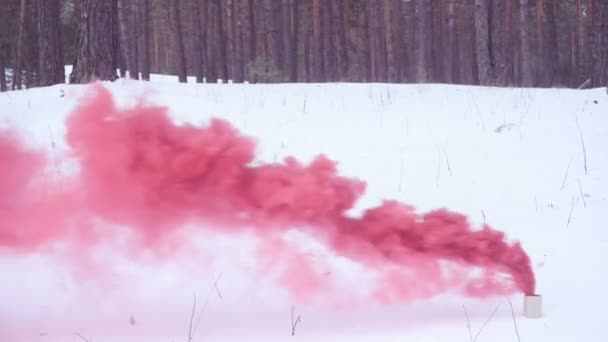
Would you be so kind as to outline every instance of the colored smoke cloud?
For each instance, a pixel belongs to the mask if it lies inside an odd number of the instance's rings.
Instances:
[[[251,231],[260,239],[270,241],[291,229],[299,229],[322,243],[334,254],[347,258],[378,274],[375,296],[384,301],[425,297],[456,289],[466,295],[478,297],[516,292],[535,293],[535,280],[529,258],[518,243],[508,243],[504,234],[486,225],[479,229],[473,229],[464,215],[443,209],[420,214],[411,206],[394,201],[387,201],[377,207],[367,209],[359,218],[346,215],[365,191],[365,182],[340,176],[335,162],[321,155],[307,165],[289,157],[282,163],[254,164],[256,143],[223,120],[212,119],[207,126],[175,125],[168,116],[166,108],[141,104],[126,109],[118,108],[109,91],[99,85],[94,85],[68,118],[66,141],[79,166],[75,174],[60,182],[44,182],[43,170],[47,163],[43,154],[26,148],[13,133],[0,130],[0,248],[24,254],[56,241],[78,240],[80,253],[86,253],[86,244],[93,246],[104,236],[99,232],[91,233],[90,223],[93,218],[127,230],[140,240],[134,248],[153,250],[159,247],[189,222],[203,222],[204,229],[219,233]],[[315,270],[288,245],[263,252],[275,254],[277,260],[285,259],[285,268],[297,267],[303,272],[285,272],[279,281],[299,293],[323,289]]]

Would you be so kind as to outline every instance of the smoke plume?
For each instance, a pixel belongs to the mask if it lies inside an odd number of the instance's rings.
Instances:
[[[158,249],[185,224],[194,221],[203,222],[205,229],[219,233],[252,232],[261,239],[272,239],[292,229],[298,229],[324,244],[335,255],[345,257],[378,274],[375,296],[382,300],[424,297],[456,289],[466,295],[478,297],[516,292],[535,293],[535,281],[529,258],[518,243],[508,243],[504,234],[486,225],[477,230],[472,227],[464,215],[443,208],[418,214],[412,206],[391,200],[367,210],[357,218],[347,214],[364,192],[365,182],[340,176],[335,162],[322,155],[305,164],[288,157],[284,162],[255,165],[255,141],[239,132],[226,121],[213,119],[204,127],[174,124],[168,116],[166,108],[141,104],[125,109],[117,107],[109,91],[95,84],[68,118],[66,139],[72,155],[78,162],[78,170],[60,182],[46,182],[43,170],[47,164],[43,153],[29,150],[11,132],[0,132],[0,249],[25,253],[58,241],[73,240],[92,246],[108,232],[91,231],[90,224],[92,218],[126,230],[138,238],[139,243],[131,248]],[[285,273],[282,281],[305,292],[310,288],[322,289],[314,269],[304,261],[291,255],[285,261],[306,271]],[[278,248],[273,252],[280,261],[281,253],[289,254],[288,248]]]

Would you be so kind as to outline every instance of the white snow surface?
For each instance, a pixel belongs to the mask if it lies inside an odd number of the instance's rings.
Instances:
[[[137,96],[168,107],[174,121],[204,124],[212,117],[225,118],[244,133],[256,138],[259,161],[279,161],[289,154],[305,162],[322,153],[339,162],[340,174],[367,181],[367,190],[354,212],[379,204],[382,199],[396,199],[413,205],[421,211],[444,207],[467,214],[476,225],[485,221],[520,242],[532,259],[539,292],[543,297],[543,318],[531,320],[522,316],[522,293],[511,296],[514,318],[507,298],[472,299],[449,295],[409,303],[383,304],[361,301],[347,309],[329,300],[295,304],[295,311],[302,319],[291,337],[292,299],[274,281],[251,270],[252,244],[246,236],[202,236],[200,257],[177,258],[161,264],[138,264],[106,251],[97,256],[116,266],[102,279],[75,276],[61,258],[41,253],[25,255],[0,252],[0,336],[8,337],[2,342],[83,340],[76,333],[93,342],[145,341],[152,342],[187,341],[194,290],[197,295],[197,311],[205,307],[192,341],[472,341],[586,341],[608,341],[608,296],[605,288],[608,284],[608,221],[605,213],[608,208],[608,95],[605,89],[584,90],[491,88],[447,85],[328,84],[178,84],[175,78],[155,75],[150,83],[122,79],[106,84],[122,105],[132,104]],[[87,86],[61,85],[0,94],[0,127],[11,127],[21,132],[32,146],[43,149],[66,170],[70,168],[57,157],[66,150],[64,120]],[[343,282],[344,297],[359,286],[355,267],[339,260],[328,264],[350,281]],[[581,134],[585,145],[587,172],[585,166]],[[217,276],[219,292],[211,289]],[[323,250],[309,241],[310,249]],[[466,316],[470,319],[471,338]],[[306,238],[295,234],[292,239]]]

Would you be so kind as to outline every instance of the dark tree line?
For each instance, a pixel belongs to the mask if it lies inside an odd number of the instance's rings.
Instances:
[[[602,0],[0,0],[0,70],[9,70],[6,78],[0,77],[1,89],[50,85],[65,82],[63,65],[74,65],[69,82],[82,83],[97,79],[111,80],[121,77],[149,80],[150,72],[177,75],[180,82],[187,82],[187,76],[195,76],[197,82],[225,80],[259,82],[425,82],[514,86],[608,86],[608,1]]]

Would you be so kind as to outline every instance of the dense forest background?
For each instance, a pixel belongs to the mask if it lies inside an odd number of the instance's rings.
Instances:
[[[6,70],[6,77],[0,77],[1,90],[49,85],[63,82],[82,83],[97,79],[109,80],[126,77],[148,80],[150,73],[173,74],[183,83],[187,76],[196,76],[197,82],[216,82],[220,80],[259,82],[382,82],[479,84],[500,86],[571,87],[608,86],[608,0],[0,0],[0,70]],[[72,73],[66,81],[63,67],[67,64],[73,65]]]

